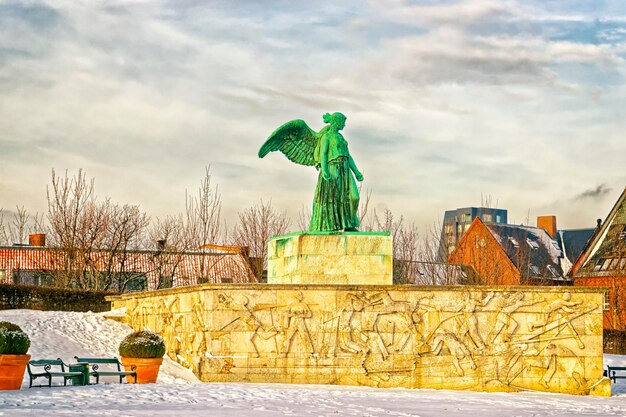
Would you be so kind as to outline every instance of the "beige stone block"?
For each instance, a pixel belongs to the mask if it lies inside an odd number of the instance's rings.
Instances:
[[[609,397],[612,395],[611,388],[611,381],[607,378],[603,378],[599,383],[595,385],[591,388],[589,393],[590,395],[599,396]]]
[[[267,265],[267,271],[268,277],[279,278],[277,277],[282,277],[285,275],[284,268],[284,259],[269,259]]]
[[[276,244],[277,239],[270,239],[268,242],[268,249],[267,253],[268,259],[274,259],[278,257],[277,251]]]
[[[297,272],[298,268],[298,256],[296,255],[292,255],[284,258],[284,262],[283,275],[293,275]]]
[[[387,255],[392,253],[392,240],[391,236],[373,235],[346,235],[346,254],[351,256],[356,255],[356,256],[363,255]]]
[[[304,234],[299,237],[299,246],[297,250],[299,254],[308,255],[324,254],[331,256],[342,255],[346,255],[346,237],[341,234],[320,235],[316,234]]]

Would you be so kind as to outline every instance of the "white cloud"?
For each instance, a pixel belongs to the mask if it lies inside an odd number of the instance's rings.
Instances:
[[[195,188],[209,162],[231,217],[240,209],[263,198],[295,214],[310,200],[316,172],[292,165],[278,154],[260,161],[255,154],[269,133],[289,119],[304,118],[314,130],[322,127],[321,115],[327,111],[342,111],[349,116],[345,134],[376,201],[425,226],[438,218],[445,209],[480,203],[480,193],[492,194],[519,219],[531,207],[564,198],[601,183],[619,190],[625,181],[622,163],[615,156],[626,152],[621,135],[626,126],[619,115],[626,92],[623,86],[625,45],[618,27],[598,34],[607,44],[546,35],[560,15],[590,20],[587,12],[548,10],[540,3],[467,1],[430,6],[413,5],[406,2],[360,4],[309,3],[272,5],[216,3],[109,2],[105,3],[65,1],[15,7],[0,20],[0,151],[0,208],[24,204],[42,211],[50,169],[82,168],[97,179],[98,192],[119,201],[139,204],[156,216],[180,211],[185,188]],[[37,12],[45,20],[51,24],[38,25]]]

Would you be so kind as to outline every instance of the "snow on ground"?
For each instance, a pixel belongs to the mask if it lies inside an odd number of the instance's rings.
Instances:
[[[187,370],[166,358],[156,384],[141,385],[112,383],[87,386],[75,386],[29,389],[27,376],[21,391],[0,391],[0,416],[134,416],[138,417],[183,415],[187,417],[214,416],[258,417],[273,416],[352,416],[364,417],[385,416],[459,416],[470,417],[517,416],[521,417],[540,416],[626,416],[626,382],[615,384],[612,398],[575,396],[541,393],[483,393],[437,390],[385,389],[338,386],[270,384],[218,383],[201,383]],[[7,320],[18,324],[30,335],[32,344],[29,352],[34,359],[60,357],[71,363],[73,356],[118,356],[117,347],[122,338],[132,330],[128,326],[106,319],[100,314],[88,313],[44,312],[25,310],[0,310],[0,320]],[[605,363],[626,365],[626,356],[605,355]]]

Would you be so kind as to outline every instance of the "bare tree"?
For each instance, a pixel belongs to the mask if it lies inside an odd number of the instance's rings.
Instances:
[[[389,209],[385,209],[381,217],[374,209],[370,217],[364,213],[365,230],[370,231],[375,230],[389,232],[392,238],[393,250],[393,282],[396,284],[406,284],[411,282],[414,263],[418,260],[419,252],[418,238],[419,236],[418,229],[414,223],[406,224],[402,215],[397,219]],[[369,203],[369,194],[368,196],[368,205]]]
[[[94,179],[88,180],[81,169],[76,176],[69,177],[67,171],[63,177],[58,177],[53,169],[51,185],[47,188],[49,234],[52,245],[60,249],[61,254],[56,261],[54,277],[55,285],[63,287],[76,287],[84,289],[111,289],[122,290],[128,279],[124,269],[129,250],[138,247],[149,224],[149,217],[136,206],[125,205],[121,206],[112,203],[108,198],[101,201],[97,200],[94,190]]]
[[[309,229],[310,222],[312,214],[311,209],[303,205],[302,206],[298,216],[297,224],[299,229],[303,231],[305,231]]]
[[[33,216],[28,213],[24,206],[16,206],[16,210],[8,224],[4,224],[4,210],[0,208],[0,244],[22,244],[27,242],[29,233],[40,232],[44,230],[43,221],[43,216],[37,213]]]
[[[186,193],[186,218],[185,229],[189,248],[197,248],[203,245],[219,243],[221,236],[221,197],[218,191],[218,187],[213,188],[211,182],[210,167],[205,167],[205,176],[202,180],[196,196],[191,196]]]
[[[232,234],[232,244],[242,247],[248,247],[250,257],[254,260],[253,265],[257,278],[261,279],[263,270],[266,266],[267,248],[268,241],[270,237],[286,233],[290,222],[285,212],[279,213],[272,206],[270,201],[266,203],[262,202],[238,213],[238,222],[234,228]]]
[[[185,225],[182,215],[177,217],[168,216],[163,219],[158,218],[152,224],[147,233],[149,241],[156,245],[156,251],[154,256],[148,257],[149,261],[148,273],[156,278],[153,284],[155,289],[168,288],[173,285],[173,281],[182,262],[185,248],[189,241],[185,235]]]
[[[99,269],[92,274],[96,277],[95,287],[105,290],[113,288],[123,291],[128,282],[137,278],[143,273],[137,272],[130,252],[140,248],[146,234],[150,221],[149,217],[138,206],[130,205],[114,205],[110,207],[106,221],[106,230],[102,247],[107,250],[99,250]]]

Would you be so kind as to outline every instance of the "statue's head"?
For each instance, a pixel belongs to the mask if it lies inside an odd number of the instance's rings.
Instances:
[[[346,116],[341,113],[337,112],[336,112],[332,114],[327,113],[323,115],[323,122],[331,124],[331,126],[335,126],[339,130],[343,129],[345,125],[346,117]]]

